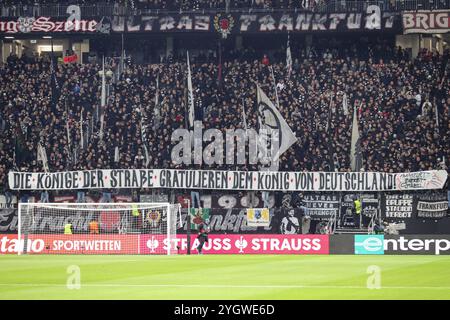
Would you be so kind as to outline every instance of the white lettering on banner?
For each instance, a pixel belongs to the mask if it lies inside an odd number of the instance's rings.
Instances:
[[[386,252],[389,251],[393,253],[404,251],[405,252],[411,251],[413,252],[433,252],[434,248],[434,255],[439,255],[450,250],[450,241],[446,239],[441,239],[433,238],[427,239],[419,238],[421,239],[416,238],[410,239],[402,236],[397,239],[384,239],[384,249]]]
[[[420,11],[408,12],[404,12],[402,15],[404,34],[419,33],[447,33],[450,27],[449,16],[450,10],[440,10],[432,11],[418,10]]]
[[[208,242],[204,245],[203,250],[205,253],[218,254],[262,254],[267,253],[294,254],[329,254],[329,247],[328,236],[320,235],[264,235],[260,235],[256,234],[252,235],[223,235],[213,234]],[[172,247],[179,247],[179,253],[185,253],[187,249],[187,240],[186,235],[179,235],[171,240]],[[142,235],[141,241],[146,241],[146,246],[148,251],[141,251],[142,254],[152,253],[152,246],[149,246],[144,235]],[[194,239],[191,243],[191,250],[195,250],[199,243],[198,239]],[[167,251],[169,240],[163,239],[163,249]]]
[[[385,208],[386,208],[385,212],[386,218],[411,218],[413,210],[413,194],[395,194],[393,195],[385,195]]]
[[[337,195],[311,194],[304,194],[303,200],[307,209],[308,215],[314,219],[324,219],[324,220],[329,218],[333,215],[338,213],[339,207],[339,201]]]
[[[44,33],[53,32],[98,32],[96,27],[98,23],[96,20],[77,20],[75,16],[71,16],[70,20],[60,21],[55,21],[50,17],[40,17],[36,18],[30,17],[20,17],[15,21],[0,21],[0,32],[13,33],[46,32]]]
[[[57,251],[62,251],[60,250],[67,251],[121,251],[121,241],[115,240],[94,240],[90,241],[86,240],[53,240],[53,246],[52,250]]]
[[[4,235],[0,241],[0,253],[18,253],[19,251],[23,251],[24,245],[24,240],[19,241],[16,237],[11,239],[9,237]],[[45,246],[44,240],[40,239],[36,239],[32,240],[30,238],[27,242],[27,252],[34,253],[39,253],[43,251]]]
[[[10,189],[17,190],[98,189],[107,188],[153,188],[196,189],[243,190],[288,191],[373,191],[442,189],[447,178],[447,172],[443,170],[437,170],[407,173],[351,172],[290,172],[244,171],[185,170],[166,169],[109,169],[105,170],[75,171],[65,172],[43,173],[18,172],[10,171],[8,177]]]
[[[263,238],[261,239],[252,239],[252,244],[251,248],[256,251],[261,250],[280,251],[287,250],[292,251],[290,250],[295,250],[300,251],[301,249],[309,251],[317,251],[321,249],[320,240],[318,239],[275,239]]]
[[[424,218],[439,219],[444,217],[447,216],[448,205],[448,201],[447,200],[441,201],[436,201],[430,200],[420,201],[419,199],[417,206],[417,217],[420,218]]]
[[[98,32],[102,33],[119,32],[205,32],[215,31],[214,22],[221,14],[189,14],[181,12],[177,14],[157,13],[150,15],[116,15],[97,17],[91,20],[80,20],[83,13],[78,5],[69,5],[66,12],[69,17],[65,20],[61,20],[55,17],[42,16],[36,17],[20,17],[14,20],[0,21],[0,32],[12,33],[49,32]],[[269,13],[233,13],[227,14],[233,22],[228,25],[229,32],[244,33],[269,33],[314,31],[321,32],[343,30],[388,30],[394,28],[394,19],[401,15],[395,12],[383,12],[379,5],[369,5],[364,13],[327,13],[323,14],[311,13],[279,13],[273,12]],[[443,30],[444,26],[448,25],[448,13],[439,11],[435,13],[418,13],[417,18],[420,28],[439,28]],[[415,17],[404,16],[404,21],[416,28]],[[234,22],[237,22],[234,28]]]
[[[436,211],[447,210],[448,208],[448,202],[446,201],[442,201],[444,202],[427,203],[429,202],[418,202],[418,206],[417,208],[418,210],[427,211]]]
[[[441,192],[436,192],[432,193],[419,194],[416,208],[417,210],[417,218],[421,218],[438,219],[443,218],[447,216],[448,204],[447,193]]]

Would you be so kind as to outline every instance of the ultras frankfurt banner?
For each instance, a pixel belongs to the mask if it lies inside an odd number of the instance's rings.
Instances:
[[[159,188],[192,189],[239,190],[284,191],[373,191],[442,189],[446,181],[448,173],[444,170],[437,170],[406,173],[354,172],[281,172],[253,171],[230,171],[155,169],[109,169],[107,170],[73,171],[48,173],[10,172],[8,178],[10,188],[14,190],[48,190],[124,188]]]
[[[170,14],[162,13],[150,15],[87,17],[80,8],[78,15],[70,15],[66,19],[46,16],[32,17],[4,18],[0,19],[0,32],[9,33],[58,33],[62,32],[79,33],[104,33],[125,32],[130,33],[143,32],[147,33],[152,32],[156,33],[175,32],[215,32],[225,38],[230,34],[242,33],[313,32],[336,31],[362,31],[381,30],[385,31],[396,30],[401,27],[400,15],[392,12],[382,12],[379,6],[370,5],[365,12],[349,13],[312,13],[306,12],[292,13],[224,13]]]

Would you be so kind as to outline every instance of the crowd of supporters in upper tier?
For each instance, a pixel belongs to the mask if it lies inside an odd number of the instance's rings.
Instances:
[[[60,5],[103,6],[113,6],[130,9],[159,10],[183,10],[230,9],[263,9],[270,10],[274,9],[285,10],[293,10],[297,9],[308,10],[323,10],[327,9],[343,11],[350,10],[362,10],[371,4],[376,4],[380,6],[385,10],[390,10],[447,9],[449,6],[449,0],[394,0],[376,1],[372,0],[368,1],[360,0],[99,0],[97,1],[85,0],[0,0],[0,7],[4,7],[3,15],[12,14],[11,15],[28,13],[32,14],[38,11],[38,6]]]
[[[280,111],[299,140],[281,157],[280,170],[305,171],[349,171],[353,108],[357,109],[364,171],[403,172],[443,168],[450,158],[450,105],[448,67],[449,52],[440,55],[422,51],[417,58],[411,61],[405,51],[385,44],[367,45],[354,44],[332,48],[327,44],[292,50],[292,71],[290,75],[286,67],[286,56],[282,53],[263,57],[251,50],[224,52],[220,66],[216,55],[191,56],[191,69],[197,120],[202,120],[204,127],[222,129],[243,128],[242,109],[245,105],[248,127],[257,128],[256,81],[276,105],[276,99],[271,68],[276,82]],[[103,168],[180,168],[171,162],[171,151],[175,143],[170,139],[174,129],[187,127],[187,78],[186,55],[170,57],[158,64],[142,65],[127,61],[120,76],[121,64],[112,59],[106,59],[106,73],[108,97],[106,107],[100,109],[102,86],[102,59],[86,64],[60,63],[52,70],[48,58],[11,55],[0,68],[0,187],[7,187],[8,170],[43,171],[42,162],[37,159],[37,147],[40,142],[45,150],[50,171]],[[193,166],[193,168],[255,170],[258,166],[246,165]]]
[[[313,8],[317,6],[325,5],[327,1],[323,0],[103,0],[94,2],[99,5],[116,5],[129,8],[144,9],[177,10],[214,9],[214,8],[221,9],[227,8],[231,9],[236,8],[254,8],[267,9],[276,8],[278,9]],[[93,5],[93,1],[83,0],[72,1],[48,0],[1,0],[0,4],[7,6],[17,6],[26,5],[30,6],[41,5],[64,4]]]

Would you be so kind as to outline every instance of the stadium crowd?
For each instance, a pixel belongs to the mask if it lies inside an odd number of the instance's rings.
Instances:
[[[274,10],[281,11],[302,11],[322,13],[331,12],[357,12],[364,11],[371,5],[375,4],[385,11],[422,10],[431,10],[448,9],[448,0],[386,0],[382,1],[336,0],[101,0],[97,1],[79,0],[74,1],[48,0],[0,0],[0,16],[4,17],[45,16],[67,16],[67,5],[79,5],[83,15],[94,16],[123,15],[134,15],[147,14],[156,11],[176,12],[235,11],[244,11],[254,12],[259,11],[270,12]]]
[[[292,72],[287,72],[285,56],[286,50],[266,56],[250,50],[224,52],[219,66],[217,56],[192,56],[191,64],[197,120],[202,120],[205,128],[231,129],[243,127],[242,107],[245,106],[248,127],[257,128],[256,81],[275,104],[276,100],[271,68],[276,80],[280,111],[298,138],[298,142],[281,157],[280,170],[311,171],[350,171],[350,151],[353,108],[357,108],[364,171],[403,172],[442,168],[450,158],[450,106],[448,74],[449,51],[442,55],[432,54],[424,50],[414,61],[410,61],[406,52],[383,43],[374,45],[362,43],[335,44],[319,42],[309,50],[293,45],[292,50],[293,61]],[[12,169],[24,171],[43,171],[42,161],[38,161],[37,148],[39,143],[45,148],[50,171],[103,168],[173,168],[171,153],[174,143],[170,140],[174,129],[187,127],[187,73],[185,53],[157,64],[142,65],[129,63],[118,78],[119,63],[109,58],[106,69],[109,92],[106,107],[101,108],[102,63],[72,64],[57,64],[53,76],[48,58],[10,56],[0,69],[0,187],[7,188],[7,172]],[[210,166],[197,166],[203,168],[254,170],[256,166],[218,165]]]
[[[98,5],[116,5],[128,8],[145,9],[174,10],[188,10],[238,8],[269,9],[273,8],[280,9],[311,9],[325,4],[326,0],[103,0],[95,2]],[[22,6],[30,6],[63,4],[92,5],[92,1],[84,0],[73,1],[47,0],[1,0],[0,5],[5,6],[13,6],[17,9]]]

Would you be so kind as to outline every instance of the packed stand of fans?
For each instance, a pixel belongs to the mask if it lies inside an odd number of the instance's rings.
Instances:
[[[80,0],[0,0],[1,14],[4,16],[13,15],[36,14],[41,11],[36,7],[42,6],[61,5],[61,6],[68,5],[95,6],[99,7],[104,6],[111,6],[125,8],[133,10],[177,10],[189,11],[213,9],[221,10],[226,9],[230,10],[237,9],[294,10],[298,9],[315,11],[332,10],[330,11],[365,10],[369,4],[376,4],[381,6],[383,10],[416,10],[420,9],[427,10],[448,9],[449,4],[447,0],[404,0],[366,1],[352,0],[348,1],[336,0],[100,0],[96,1]]]
[[[219,9],[249,8],[260,9],[311,9],[325,4],[326,0],[101,0],[94,3],[97,5],[117,5],[133,9],[183,10]],[[92,1],[83,0],[73,1],[47,0],[0,0],[0,6],[13,6],[17,8],[23,6],[54,5],[74,4],[81,5],[93,5]]]
[[[449,84],[447,74],[448,52],[441,56],[424,51],[411,63],[404,51],[384,44],[372,45],[357,43],[345,45],[319,42],[309,51],[292,45],[293,69],[289,75],[285,61],[285,51],[264,57],[252,50],[224,52],[220,67],[216,55],[192,57],[191,63],[197,120],[202,120],[205,128],[231,129],[243,127],[241,106],[245,105],[248,127],[257,129],[256,81],[275,104],[276,100],[270,68],[273,68],[279,99],[279,109],[298,138],[298,142],[281,157],[280,170],[305,171],[350,171],[350,150],[353,107],[358,109],[364,171],[403,172],[442,168],[444,158],[448,163],[450,156]],[[27,171],[43,171],[42,162],[37,159],[37,147],[39,143],[45,148],[50,171],[103,168],[177,168],[171,161],[171,150],[176,142],[171,141],[172,132],[178,128],[187,128],[187,72],[185,54],[162,63],[149,65],[128,64],[118,79],[119,63],[108,58],[106,76],[109,85],[107,105],[103,110],[99,108],[101,100],[101,63],[89,64],[58,64],[53,82],[49,59],[35,57],[21,58],[11,55],[0,69],[0,180],[0,186],[7,187],[7,172],[12,169]],[[256,165],[224,165],[194,166],[198,168],[257,170]]]

